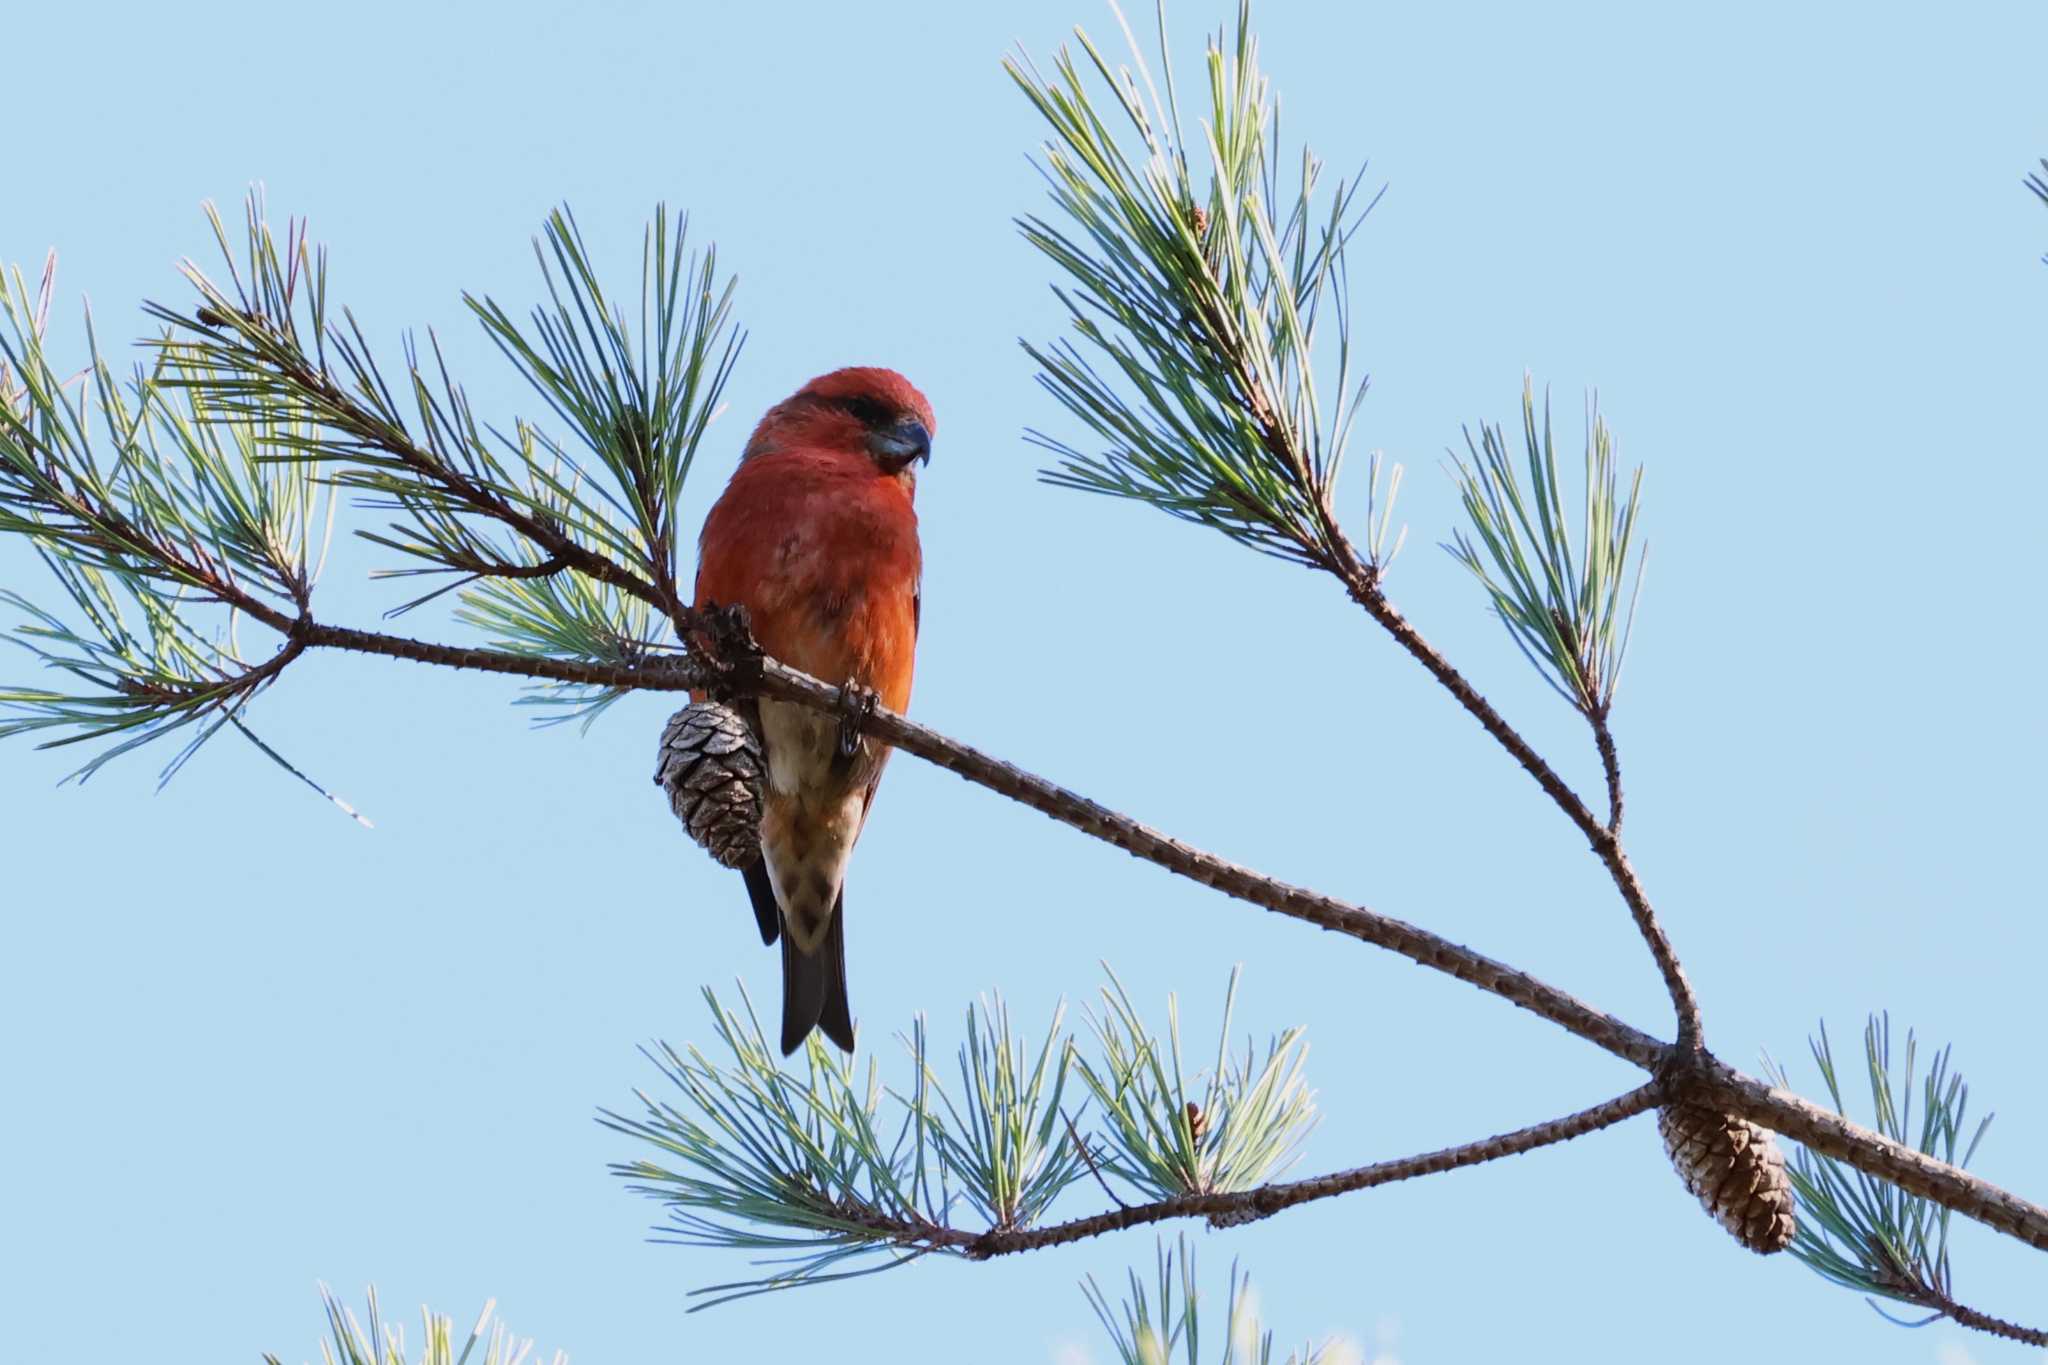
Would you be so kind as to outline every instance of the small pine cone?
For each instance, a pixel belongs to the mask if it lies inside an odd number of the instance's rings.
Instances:
[[[759,831],[765,763],[761,745],[748,724],[730,707],[714,702],[700,700],[673,714],[662,732],[655,781],[668,792],[672,809],[690,837],[726,867],[744,867],[759,857]]]
[[[1262,1219],[1268,1215],[1249,1208],[1210,1214],[1207,1220],[1212,1228],[1223,1229],[1245,1225]]]
[[[1713,1217],[1744,1246],[1762,1255],[1780,1251],[1792,1242],[1796,1227],[1794,1194],[1773,1135],[1753,1123],[1702,1104],[1681,1102],[1659,1108],[1658,1126],[1668,1154],[1683,1183]]]

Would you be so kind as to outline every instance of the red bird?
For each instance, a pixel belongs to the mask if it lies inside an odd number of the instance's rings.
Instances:
[[[883,368],[845,368],[813,380],[762,418],[701,532],[695,605],[745,606],[757,643],[777,660],[902,712],[909,700],[920,611],[921,554],[913,502],[918,461],[928,462],[934,421],[927,399],[901,375]],[[781,939],[784,996],[781,1048],[787,1056],[816,1028],[846,1052],[855,1045],[845,980],[843,882],[851,851],[864,826],[889,750],[846,727],[839,717],[763,698],[751,718],[768,759],[759,861],[742,871],[764,944]]]

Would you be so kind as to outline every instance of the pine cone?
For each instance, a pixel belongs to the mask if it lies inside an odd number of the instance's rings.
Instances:
[[[1246,1225],[1269,1216],[1254,1209],[1247,1208],[1210,1214],[1206,1220],[1212,1228],[1223,1229]]]
[[[759,831],[765,763],[761,744],[743,718],[728,706],[700,700],[672,715],[661,737],[655,781],[667,791],[673,811],[691,838],[727,867],[744,867],[759,857]]]
[[[1762,1255],[1784,1250],[1793,1240],[1796,1227],[1794,1194],[1773,1135],[1753,1123],[1702,1104],[1681,1102],[1659,1108],[1658,1126],[1668,1154],[1683,1183],[1713,1217],[1744,1246]]]

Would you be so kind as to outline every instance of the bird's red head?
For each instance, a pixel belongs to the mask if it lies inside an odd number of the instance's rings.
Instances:
[[[926,397],[902,375],[888,368],[849,367],[815,378],[766,414],[748,442],[743,459],[782,449],[806,447],[864,452],[886,474],[901,474],[918,460],[929,460],[935,420]]]

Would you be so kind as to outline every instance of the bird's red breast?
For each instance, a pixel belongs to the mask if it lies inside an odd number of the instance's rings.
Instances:
[[[741,464],[704,525],[696,590],[697,604],[745,605],[756,637],[768,655],[832,684],[855,683],[875,690],[885,706],[900,711],[908,705],[914,666],[921,560],[911,488],[903,477],[881,473],[865,451],[797,444],[752,455]]]

